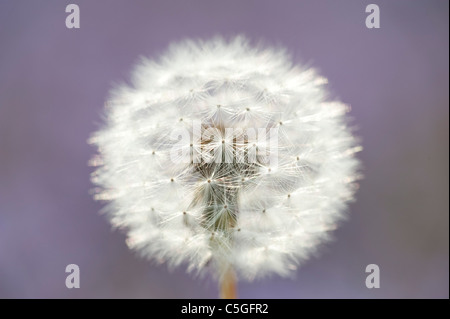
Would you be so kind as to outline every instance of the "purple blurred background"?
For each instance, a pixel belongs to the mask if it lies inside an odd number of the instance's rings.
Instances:
[[[130,69],[140,55],[157,56],[172,41],[188,37],[206,38],[216,34],[229,35],[243,33],[253,38],[289,47],[297,62],[312,63],[329,79],[333,93],[350,106],[363,141],[364,179],[349,218],[335,233],[336,241],[323,248],[320,258],[313,258],[298,271],[294,280],[275,277],[254,283],[239,283],[239,295],[244,298],[449,298],[449,106],[449,26],[448,1],[330,1],[106,1],[31,1],[9,0],[0,2],[0,298],[209,298],[218,296],[215,282],[193,278],[180,269],[170,272],[166,268],[140,259],[127,249],[123,234],[111,231],[109,223],[98,212],[102,206],[89,196],[91,168],[86,165],[95,150],[85,142],[101,121],[101,111],[108,91],[114,82],[128,79]],[[368,290],[365,285],[365,266],[372,263],[379,264],[381,271],[381,288]],[[379,5],[381,13],[381,29],[365,28],[365,6],[373,2]],[[65,6],[70,3],[79,4],[81,13],[81,29],[65,28]],[[79,264],[81,271],[81,289],[65,288],[65,266],[72,263]]]

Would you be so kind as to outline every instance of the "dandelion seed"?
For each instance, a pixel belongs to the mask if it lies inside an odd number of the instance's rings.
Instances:
[[[108,201],[107,212],[113,224],[126,231],[128,245],[148,258],[174,266],[185,264],[188,270],[202,274],[208,270],[221,284],[222,297],[235,296],[235,278],[250,280],[272,274],[287,276],[318,250],[318,246],[329,238],[328,234],[343,217],[347,202],[352,200],[357,187],[359,161],[354,156],[360,148],[345,118],[349,108],[340,102],[329,100],[324,81],[313,69],[293,64],[284,50],[251,46],[246,38],[238,37],[228,42],[219,38],[208,41],[185,41],[174,45],[157,61],[142,60],[134,69],[131,86],[123,85],[112,91],[104,125],[91,139],[100,152],[93,163],[98,166],[91,179],[97,187],[96,199]]]

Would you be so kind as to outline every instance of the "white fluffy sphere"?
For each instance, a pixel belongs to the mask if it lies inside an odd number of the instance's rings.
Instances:
[[[148,258],[174,265],[186,264],[189,270],[212,269],[214,275],[220,277],[231,267],[242,278],[251,279],[272,273],[287,275],[314,252],[341,218],[356,189],[358,162],[354,155],[360,148],[347,123],[347,105],[329,99],[323,84],[327,82],[312,69],[293,64],[284,50],[251,46],[245,38],[238,37],[230,41],[217,38],[206,42],[186,41],[172,45],[157,61],[144,59],[134,69],[131,85],[122,85],[113,90],[107,106],[104,126],[92,136],[92,143],[98,146],[99,154],[92,160],[98,167],[91,178],[96,185],[96,199],[109,201],[106,210],[114,226],[125,230],[129,246]]]

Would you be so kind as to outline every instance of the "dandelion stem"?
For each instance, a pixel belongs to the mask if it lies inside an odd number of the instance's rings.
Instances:
[[[236,277],[234,272],[232,268],[230,266],[222,278],[220,282],[220,298],[223,299],[236,299],[237,297]]]

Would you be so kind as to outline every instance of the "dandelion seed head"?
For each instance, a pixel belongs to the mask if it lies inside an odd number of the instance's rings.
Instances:
[[[142,59],[133,71],[131,85],[122,85],[113,89],[105,113],[105,123],[92,137],[90,141],[98,147],[98,153],[90,163],[98,167],[91,177],[96,187],[95,199],[107,201],[106,211],[113,225],[126,231],[128,246],[145,257],[175,267],[185,263],[187,270],[202,273],[206,269],[219,278],[230,265],[240,278],[250,280],[272,274],[287,276],[318,250],[319,245],[328,240],[330,232],[345,215],[347,203],[353,200],[357,187],[359,160],[353,155],[361,149],[349,126],[347,116],[348,106],[330,99],[325,87],[326,81],[311,68],[294,64],[284,49],[252,46],[243,36],[228,41],[218,38],[207,41],[189,40],[174,44],[157,60]]]

